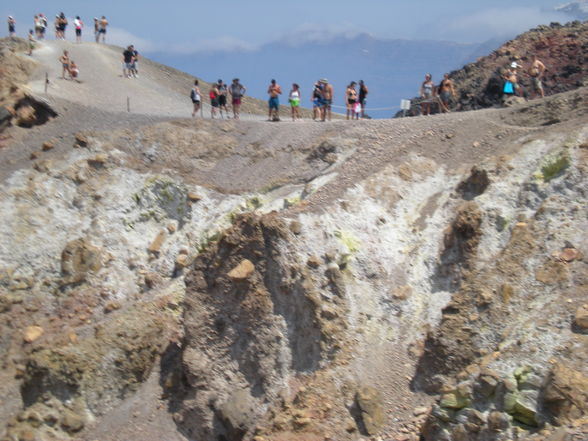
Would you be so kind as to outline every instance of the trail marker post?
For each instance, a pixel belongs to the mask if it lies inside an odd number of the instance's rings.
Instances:
[[[130,109],[130,97],[127,97],[127,112],[131,113],[129,112],[131,111]]]

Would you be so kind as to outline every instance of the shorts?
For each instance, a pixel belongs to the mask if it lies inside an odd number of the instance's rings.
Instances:
[[[125,63],[124,65],[127,70],[132,70],[133,66],[133,63]]]
[[[313,106],[316,107],[321,107],[325,106],[326,102],[327,101],[322,98],[315,98],[313,101]]]
[[[542,91],[543,89],[542,83],[541,79],[537,77],[533,77],[532,80],[533,86],[536,91]]]
[[[9,28],[9,33],[15,33],[15,26],[10,25]]]
[[[192,101],[194,105],[198,104],[199,106],[201,102],[200,100],[195,100],[193,99]]]
[[[356,100],[354,99],[348,99],[348,104],[352,106],[356,103]]]
[[[66,25],[62,24],[60,25],[58,25],[57,29],[62,32],[65,32],[66,28]]]
[[[323,99],[323,106],[326,107],[331,107],[332,103],[332,99]]]
[[[238,98],[232,98],[232,105],[241,105],[241,99],[240,97]]]
[[[213,98],[211,99],[211,103],[210,103],[212,107],[217,108],[219,107],[219,103],[218,96],[217,98]]]
[[[442,102],[445,103],[449,103],[450,97],[451,96],[450,92],[446,91],[442,91],[441,93],[440,91],[440,97]]]
[[[106,34],[106,29],[100,29],[99,28],[98,33],[105,34]]]
[[[271,110],[273,109],[278,110],[279,106],[279,98],[277,97],[271,97],[268,102],[269,106],[270,111]]]
[[[226,106],[227,100],[226,96],[224,95],[220,95],[218,98],[219,106]]]
[[[69,64],[62,63],[62,68],[68,70],[69,70]]]
[[[75,30],[76,36],[80,36],[82,35],[82,31],[81,29],[77,29]]]
[[[299,107],[300,105],[300,99],[298,98],[294,98],[296,99],[290,99],[290,105],[293,107]]]

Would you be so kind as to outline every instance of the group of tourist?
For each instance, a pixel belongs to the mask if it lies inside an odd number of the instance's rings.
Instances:
[[[523,88],[518,79],[519,73],[518,69],[524,67],[513,61],[503,72],[502,77],[503,83],[503,87],[502,91],[505,96],[517,96],[522,97],[526,95],[526,93]],[[542,78],[546,70],[544,63],[540,61],[536,55],[533,55],[531,63],[525,73],[531,78],[531,94],[530,98],[532,99],[538,96],[542,98],[544,97],[544,91],[542,82]]]
[[[34,16],[33,21],[34,30],[29,30],[29,40],[34,39],[41,40],[45,39],[48,26],[48,19],[42,12]],[[54,24],[55,36],[56,39],[66,39],[66,30],[69,24],[67,18],[63,12],[61,12],[55,16]],[[106,31],[109,23],[104,15],[99,19],[94,17],[94,24],[95,40],[97,43],[101,41],[105,43]],[[76,16],[73,23],[75,28],[76,42],[81,43],[82,39],[82,31],[85,25],[79,16]],[[10,37],[16,36],[16,21],[13,16],[8,16],[8,32]]]
[[[241,84],[239,79],[236,77],[228,87],[221,78],[212,85],[209,92],[209,96],[211,108],[211,118],[214,119],[219,113],[221,118],[229,117],[229,111],[227,107],[228,97],[230,94],[231,100],[231,105],[234,119],[239,119],[240,115],[240,108],[242,103],[242,99],[246,92],[246,88]],[[190,95],[193,105],[192,117],[195,117],[201,109],[202,95],[199,85],[199,81],[195,80]]]
[[[424,115],[431,115],[432,103],[437,101],[440,111],[443,113],[449,112],[450,98],[456,96],[456,92],[452,80],[449,79],[449,74],[445,73],[442,82],[437,87],[433,82],[431,74],[426,74],[425,79],[421,85],[420,89],[421,105],[421,113]]]

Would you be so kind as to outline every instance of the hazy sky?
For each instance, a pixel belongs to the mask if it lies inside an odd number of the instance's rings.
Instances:
[[[496,37],[509,36],[526,30],[539,24],[567,20],[551,10],[562,1],[552,0],[496,0],[490,1],[454,0],[364,0],[360,1],[342,0],[232,0],[203,2],[192,0],[82,0],[49,1],[45,0],[2,0],[0,10],[4,26],[0,36],[6,36],[6,17],[11,14],[16,18],[18,35],[24,36],[32,24],[32,16],[40,11],[51,17],[63,10],[69,18],[79,14],[90,27],[94,16],[106,15],[111,24],[110,43],[122,45],[133,43],[144,51],[157,50],[191,52],[206,49],[254,48],[261,44],[286,37],[291,41],[326,38],[333,34],[366,32],[378,37],[418,39],[439,39],[466,42],[480,42]]]

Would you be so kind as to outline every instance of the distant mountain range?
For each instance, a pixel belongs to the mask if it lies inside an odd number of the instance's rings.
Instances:
[[[291,38],[270,43],[252,51],[240,50],[217,52],[200,52],[190,55],[166,52],[149,53],[150,57],[157,61],[167,64],[209,81],[221,78],[226,82],[237,76],[247,88],[250,95],[264,99],[269,82],[274,77],[282,86],[286,96],[293,82],[300,84],[303,94],[303,106],[310,106],[310,97],[313,83],[321,78],[327,78],[335,87],[335,105],[344,106],[343,98],[346,85],[352,81],[364,80],[370,91],[368,98],[368,114],[374,117],[390,117],[397,111],[401,99],[415,96],[426,73],[431,73],[435,82],[439,81],[444,73],[459,68],[498,47],[504,40],[488,42],[481,44],[464,44],[441,41],[395,40],[378,39],[365,33],[353,36],[337,36],[317,41],[302,40],[298,43]],[[376,111],[370,109],[390,108]],[[337,111],[344,112],[340,107]]]
[[[584,1],[579,1],[567,3],[555,8],[557,12],[562,12],[577,20],[583,21],[588,20],[588,0],[582,0]]]

